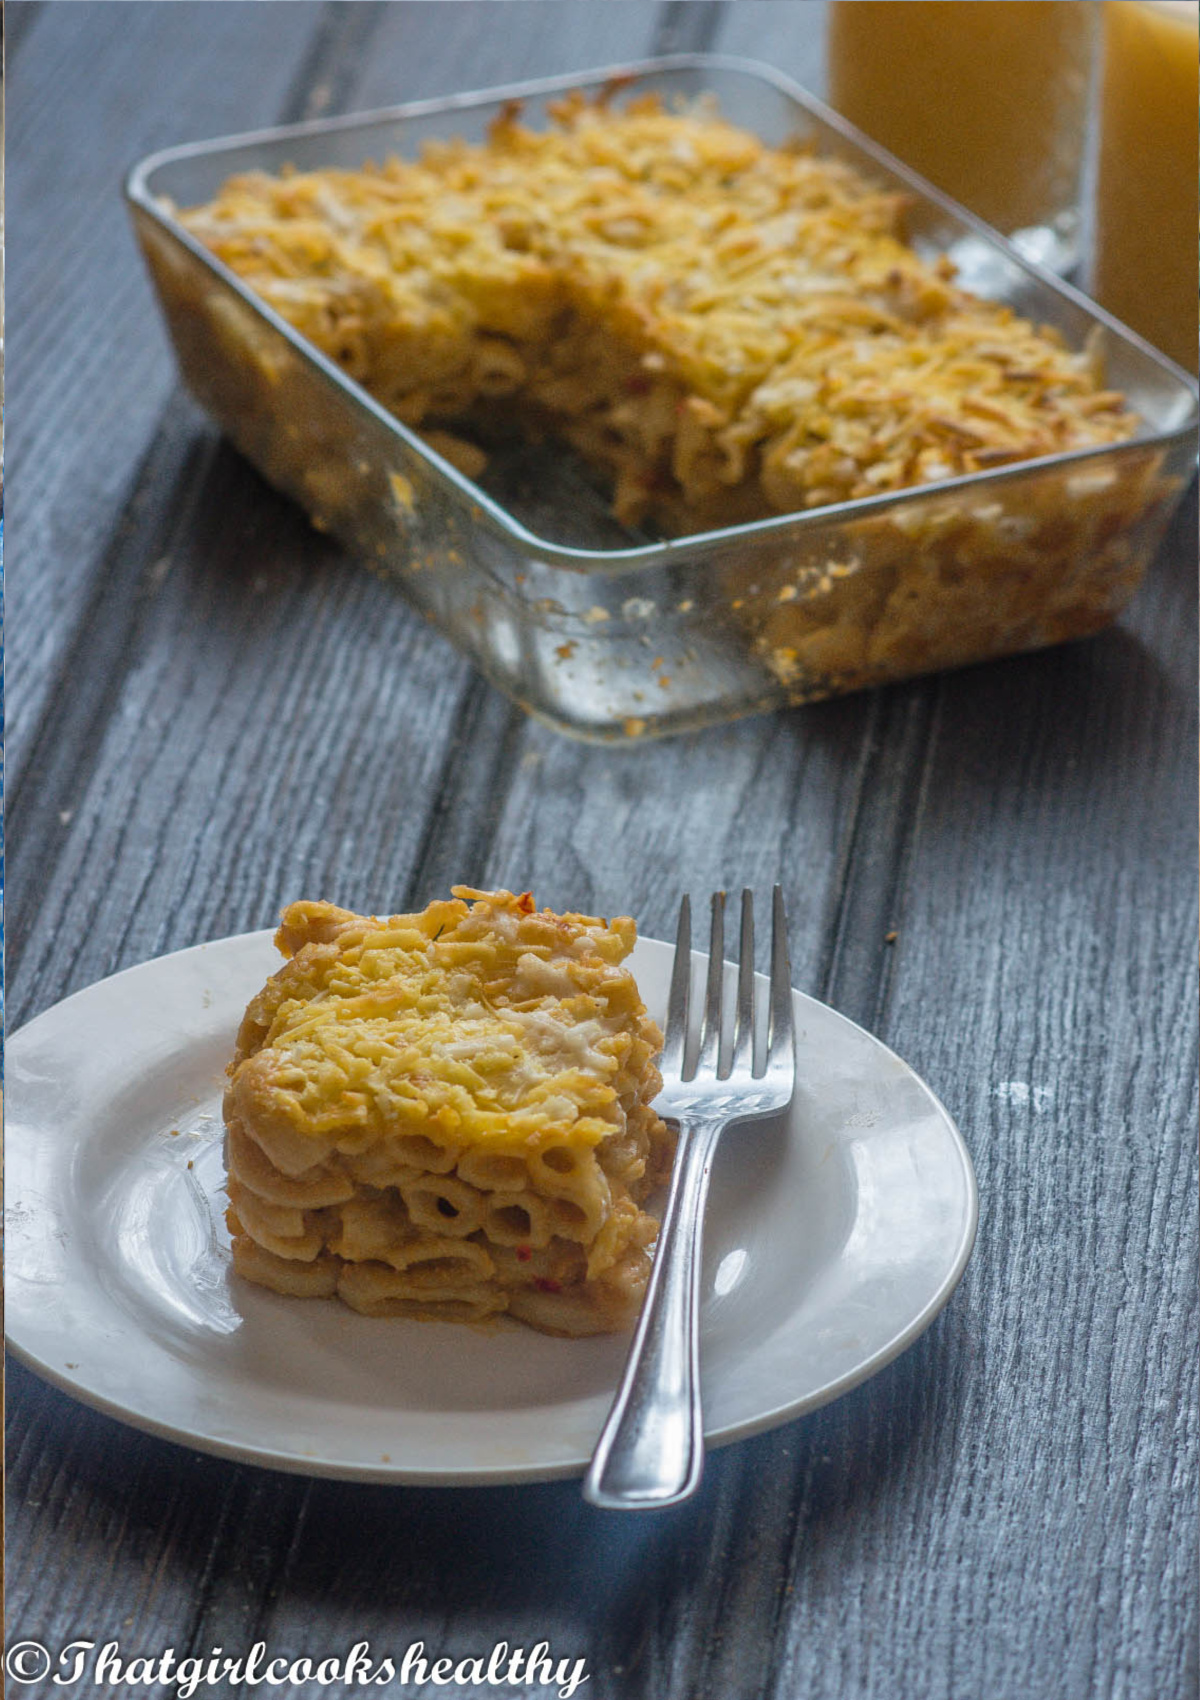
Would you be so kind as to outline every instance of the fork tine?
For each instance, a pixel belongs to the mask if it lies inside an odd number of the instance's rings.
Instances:
[[[688,1026],[691,972],[690,896],[684,894],[680,906],[673,967],[669,995],[664,1044],[660,1060],[660,1069],[665,1079],[682,1078]]]
[[[712,894],[709,962],[704,1015],[696,1073],[707,1072],[715,1075],[718,1067],[721,1036],[724,968],[724,891],[719,891]]]
[[[744,887],[742,894],[739,963],[736,1022],[731,1070],[752,1073],[755,1047],[754,940],[753,893]]]
[[[785,1065],[794,1071],[793,1006],[791,992],[791,974],[788,946],[786,914],[781,886],[775,885],[773,893],[770,1008],[769,1014],[767,1066],[773,1068]]]

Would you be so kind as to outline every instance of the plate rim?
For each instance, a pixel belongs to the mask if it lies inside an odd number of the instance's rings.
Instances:
[[[418,1487],[501,1487],[577,1478],[587,1469],[587,1459],[447,1468],[415,1467],[398,1462],[370,1463],[273,1450],[184,1427],[126,1406],[64,1373],[19,1338],[10,1327],[11,1308],[5,1304],[4,1343],[15,1359],[48,1384],[90,1409],[135,1430],[200,1453],[259,1468],[311,1478]],[[978,1181],[967,1144],[952,1115],[924,1079],[884,1041],[834,1007],[792,986],[793,998],[833,1015],[898,1065],[926,1095],[949,1138],[963,1178],[965,1208],[955,1249],[941,1281],[919,1312],[865,1359],[800,1399],[789,1400],[704,1434],[706,1450],[715,1450],[795,1421],[847,1394],[886,1368],[928,1330],[956,1290],[975,1247],[979,1217]],[[150,957],[81,987],[30,1018],[5,1038],[7,1050],[46,1021],[104,988],[175,960],[231,946],[244,947],[272,944],[277,930],[273,927],[225,935]],[[674,944],[640,933],[636,942],[673,953]],[[693,951],[693,965],[708,962],[704,952]],[[13,1200],[6,1186],[4,1206],[6,1215]]]

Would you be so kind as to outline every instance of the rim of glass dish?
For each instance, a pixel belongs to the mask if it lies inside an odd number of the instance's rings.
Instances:
[[[1200,392],[1188,373],[1076,288],[1027,257],[989,225],[934,186],[787,75],[758,61],[721,54],[682,53],[592,68],[341,115],[286,124],[168,147],[140,158],[123,180],[126,199],[171,235],[355,404],[417,454],[454,497],[470,504],[474,522],[486,521],[506,541],[537,554],[540,564],[581,574],[618,575],[670,565],[679,558],[735,543],[756,542],[784,532],[821,528],[947,493],[989,488],[1033,473],[1069,467],[1144,447],[1165,447],[1196,433]],[[248,146],[409,120],[606,84],[627,84],[672,70],[706,70],[739,72],[770,84],[804,112],[835,131],[969,229],[1004,258],[1079,309],[1161,370],[1191,401],[1187,417],[1177,425],[1138,434],[1122,441],[1028,459],[993,469],[819,507],[778,514],[755,521],[612,549],[587,549],[554,543],[527,528],[499,502],[454,467],[310,342],[163,208],[147,184],[158,168],[182,159],[232,152]]]

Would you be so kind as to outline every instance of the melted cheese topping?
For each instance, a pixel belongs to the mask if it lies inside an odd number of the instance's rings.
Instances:
[[[550,131],[531,132],[511,112],[494,126],[487,145],[429,144],[419,161],[229,180],[212,203],[182,215],[187,226],[289,321],[410,425],[552,422],[581,453],[612,477],[617,515],[633,523],[652,511],[668,529],[684,530],[861,497],[1053,452],[1120,440],[1136,427],[1120,396],[1103,389],[1090,359],[999,306],[954,287],[952,266],[919,258],[901,239],[902,200],[838,160],[768,147],[705,107],[668,113],[644,98],[621,110],[577,96],[558,104]]]
[[[456,890],[455,902],[433,904],[421,914],[380,919],[359,917],[325,904],[296,904],[285,912],[278,942],[291,959],[251,1004],[242,1028],[227,1101],[227,1116],[289,1152],[293,1172],[309,1148],[314,1165],[336,1149],[355,1154],[395,1136],[421,1135],[441,1146],[527,1153],[551,1146],[590,1149],[624,1129],[628,1112],[644,1098],[660,1039],[622,962],[635,941],[633,922],[534,911],[530,898]]]

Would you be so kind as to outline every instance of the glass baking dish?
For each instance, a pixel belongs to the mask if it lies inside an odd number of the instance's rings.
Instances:
[[[125,185],[133,218],[188,387],[263,475],[414,603],[524,709],[569,734],[599,742],[661,735],[1082,636],[1108,624],[1133,594],[1195,463],[1196,395],[1188,377],[1072,289],[1020,258],[1003,240],[778,73],[740,60],[687,54],[169,149],[136,164]],[[775,145],[798,138],[907,191],[907,237],[919,253],[950,255],[965,285],[1099,353],[1108,386],[1122,390],[1144,424],[1129,442],[1028,461],[913,489],[663,541],[622,529],[567,449],[525,446],[494,453],[477,483],[465,477],[275,314],[176,222],[172,209],[207,202],[231,173],[345,166],[416,151],[427,138],[480,140],[507,101],[521,100],[527,123],[544,123],[546,104],[569,89],[596,90],[618,78],[633,92],[656,90],[668,101],[714,94],[723,115]]]

